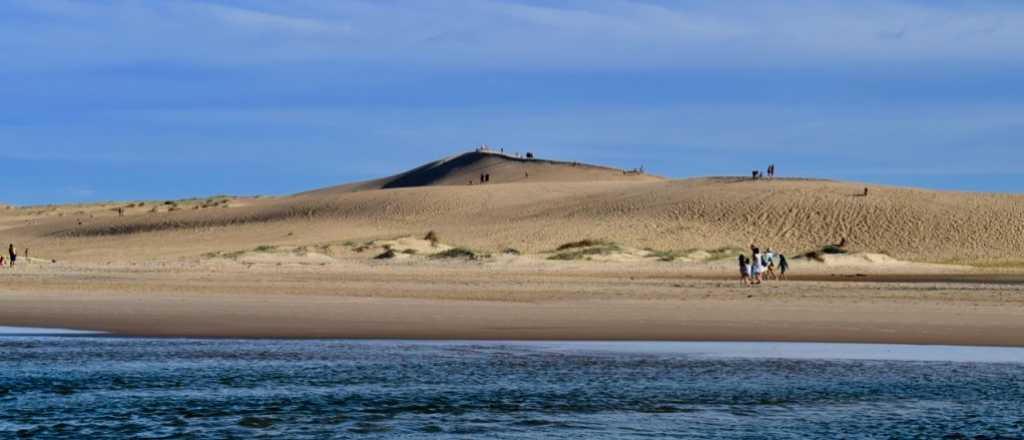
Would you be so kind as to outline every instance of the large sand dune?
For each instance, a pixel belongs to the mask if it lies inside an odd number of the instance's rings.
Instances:
[[[1012,262],[1018,260],[1024,247],[1024,195],[946,192],[872,186],[868,197],[862,195],[864,184],[795,179],[749,181],[743,178],[703,178],[672,181],[613,169],[572,163],[521,159],[505,155],[474,152],[436,162],[389,178],[309,192],[287,197],[254,199],[227,198],[158,203],[0,209],[0,226],[3,237],[30,247],[38,256],[64,260],[142,261],[240,250],[262,245],[311,245],[348,240],[373,240],[437,231],[445,243],[493,252],[510,247],[526,253],[543,253],[569,241],[597,238],[631,247],[664,250],[743,248],[753,242],[795,255],[846,239],[848,251],[884,254],[898,259],[934,262]],[[490,184],[478,184],[481,172],[491,174]],[[114,210],[129,205],[121,218]]]

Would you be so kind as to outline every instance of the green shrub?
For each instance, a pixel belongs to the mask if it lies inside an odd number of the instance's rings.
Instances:
[[[646,249],[650,253],[649,257],[655,258],[663,262],[670,262],[674,261],[679,258],[684,257],[693,251],[659,251],[651,249]]]
[[[478,254],[473,251],[465,248],[460,247],[456,247],[448,250],[431,255],[430,258],[435,259],[451,259],[455,258],[476,259],[478,258]]]
[[[592,247],[597,246],[608,245],[612,244],[603,240],[598,240],[586,239],[581,241],[566,243],[558,247],[555,251],[563,251],[571,249]]]
[[[376,259],[380,260],[385,259],[391,259],[395,258],[397,254],[396,253],[395,251],[391,249],[387,249],[382,253],[373,258]]]
[[[558,253],[549,257],[548,260],[558,260],[563,261],[582,260],[589,259],[589,257],[597,255],[608,255],[622,250],[621,247],[615,244],[602,244],[602,245],[586,247],[581,249],[577,248],[568,248],[575,250],[570,250]]]
[[[826,254],[846,254],[847,251],[835,245],[827,245],[822,248],[822,252]]]
[[[720,248],[714,249],[707,251],[710,255],[708,259],[709,261],[718,260],[735,257],[743,253],[743,249],[732,247],[722,247]]]

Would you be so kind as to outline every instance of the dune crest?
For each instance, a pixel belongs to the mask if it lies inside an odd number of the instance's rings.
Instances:
[[[380,179],[343,185],[312,191],[304,194],[329,194],[372,190],[431,186],[474,185],[484,184],[480,179],[483,174],[489,176],[488,184],[538,182],[630,181],[634,182],[664,180],[659,177],[631,171],[581,163],[522,157],[495,151],[473,151],[431,162],[403,173]]]

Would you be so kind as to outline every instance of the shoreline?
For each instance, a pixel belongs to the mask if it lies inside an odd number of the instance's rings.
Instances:
[[[367,344],[427,346],[455,346],[515,347],[555,353],[584,353],[638,355],[685,355],[706,358],[778,359],[801,360],[861,360],[1003,363],[1024,363],[1024,347],[1010,346],[824,342],[748,341],[659,341],[637,340],[616,341],[594,340],[523,340],[423,339],[263,338],[201,337],[147,337],[74,330],[0,326],[0,342],[7,338],[76,338],[174,340],[185,341],[266,342],[336,342],[352,344]]]

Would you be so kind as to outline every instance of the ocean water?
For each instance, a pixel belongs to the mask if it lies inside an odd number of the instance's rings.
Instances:
[[[1024,351],[1016,349],[881,346],[832,344],[409,342],[151,339],[86,336],[20,335],[0,336],[0,438],[75,439],[270,439],[422,438],[713,439],[1024,439]]]

